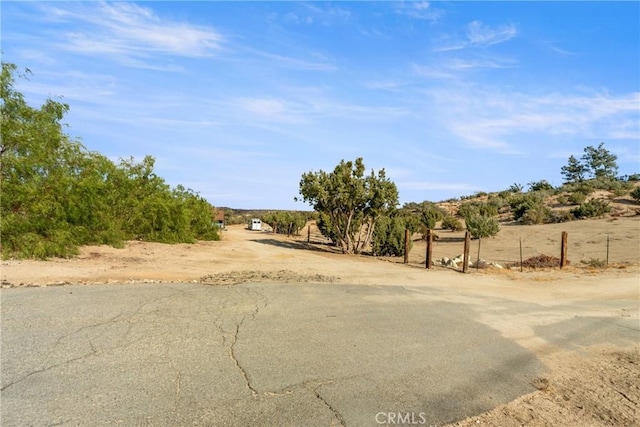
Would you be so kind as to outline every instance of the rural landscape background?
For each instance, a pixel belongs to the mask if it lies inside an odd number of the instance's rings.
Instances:
[[[306,392],[321,409],[314,415],[335,425],[360,425],[362,416],[349,401],[326,394],[348,390],[338,377],[309,390],[306,377],[280,395],[257,386],[260,368],[247,369],[251,341],[239,332],[257,333],[271,314],[263,290],[294,317],[292,323],[309,325],[306,310],[288,302],[289,292],[305,294],[312,310],[322,305],[318,295],[346,304],[357,300],[366,315],[382,312],[390,326],[404,307],[458,307],[448,322],[455,330],[460,319],[497,333],[545,367],[544,375],[514,377],[526,383],[513,401],[490,402],[478,391],[482,406],[438,404],[439,420],[460,425],[635,425],[640,405],[638,327],[640,320],[640,86],[640,4],[629,2],[540,3],[350,2],[99,2],[3,2],[2,19],[0,210],[2,315],[2,416],[10,425],[67,419],[82,424],[84,415],[57,406],[50,394],[32,385],[50,374],[54,390],[60,379],[56,370],[75,364],[89,372],[93,360],[110,355],[129,334],[160,314],[196,308],[183,289],[215,299],[224,294],[242,310],[232,313],[224,301],[214,321],[220,336],[221,361],[238,392],[233,403],[249,408],[259,400],[278,421],[277,398],[296,399]],[[145,300],[126,317],[127,332],[109,341],[122,315],[100,314],[91,293],[101,289],[114,295],[170,292],[173,297]],[[182,367],[169,383],[175,402],[170,411],[125,414],[133,424],[178,425],[213,415],[181,405]],[[49,308],[46,295],[70,296],[87,295],[85,316]],[[348,348],[342,354],[355,371],[374,353]],[[377,382],[356,397],[369,404],[390,391]],[[272,353],[274,366],[308,344],[302,337],[295,347]],[[61,346],[66,339],[87,333],[88,341],[75,348]],[[52,326],[62,325],[61,335],[51,342],[41,340]],[[462,360],[481,354],[481,349],[457,347]],[[466,237],[470,237],[470,264],[461,265]],[[567,236],[567,265],[560,267],[562,237]],[[245,425],[232,410],[221,424]],[[21,411],[25,402],[51,409],[30,413]],[[428,340],[409,344],[407,351],[428,349]],[[421,388],[402,391],[425,403]],[[113,422],[108,410],[96,414],[98,422]],[[508,367],[501,365],[494,374],[499,385]],[[263,227],[253,232],[246,224],[260,218]],[[399,366],[400,378],[420,376]],[[152,383],[138,385],[166,397]],[[21,298],[34,298],[33,313]],[[22,337],[34,333],[25,350]]]

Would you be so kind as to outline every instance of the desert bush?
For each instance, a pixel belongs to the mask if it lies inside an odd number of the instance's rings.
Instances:
[[[533,209],[543,210],[544,198],[541,192],[530,192],[528,193],[514,195],[510,200],[510,205],[512,209],[514,220],[519,221],[524,217],[528,210]]]
[[[611,211],[611,208],[608,202],[597,199],[593,199],[584,203],[574,209],[570,212],[577,218],[589,218],[601,216]]]
[[[446,216],[442,221],[442,227],[443,229],[447,229],[453,231],[460,231],[464,229],[464,228],[460,221],[454,216]]]
[[[589,260],[582,260],[581,262],[593,268],[606,268],[607,266],[606,260],[591,257]]]
[[[498,214],[498,210],[495,205],[485,202],[472,201],[463,203],[460,206],[459,205],[457,215],[465,219],[471,216],[477,215],[488,216],[495,216]]]
[[[579,191],[578,191],[571,193],[568,197],[568,202],[571,204],[575,205],[579,205],[585,202],[587,198],[587,194],[583,192]]]
[[[625,188],[619,188],[612,190],[614,198],[615,197],[620,197],[624,196],[629,193],[630,193],[630,190]]]
[[[542,203],[533,205],[526,210],[520,219],[521,223],[526,225],[541,224],[545,223],[550,222],[551,218],[551,209],[543,204]]]
[[[500,230],[499,222],[496,217],[482,215],[480,214],[474,214],[465,219],[467,229],[474,238],[479,238],[492,237],[498,234]]]
[[[504,197],[499,194],[497,195],[490,195],[486,203],[491,209],[495,208],[495,212],[502,213],[510,210],[509,201],[510,195]]]
[[[554,189],[553,185],[548,182],[549,181],[543,180],[539,180],[541,181],[535,181],[528,184],[529,186],[529,191],[553,191]]]
[[[575,217],[570,211],[564,210],[560,210],[562,211],[552,211],[549,216],[547,220],[547,222],[552,223],[561,223],[571,221],[575,219]]]
[[[373,233],[372,244],[372,254],[376,256],[404,256],[405,246],[404,244],[405,230],[407,226],[404,216],[395,215],[393,216],[381,216],[376,223],[376,227]],[[409,249],[412,243],[410,239],[409,244]]]
[[[557,201],[560,205],[564,206],[568,204],[569,202],[569,195],[565,194],[563,194],[557,197]]]
[[[430,202],[423,202],[418,208],[417,213],[419,221],[419,224],[428,229],[434,229],[437,222],[443,219],[445,215],[445,211],[440,208],[434,204]]]
[[[639,202],[640,202],[640,187],[636,187],[630,194],[633,199]]]

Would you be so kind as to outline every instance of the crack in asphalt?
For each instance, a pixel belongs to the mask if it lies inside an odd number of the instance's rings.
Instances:
[[[181,398],[181,388],[182,376],[181,371],[177,369],[174,367],[176,371],[176,377],[175,381],[176,385],[175,394],[175,399],[174,404],[171,411],[173,413],[175,413],[179,405]]]
[[[333,407],[320,393],[319,391],[320,385],[313,389],[313,391],[317,399],[321,401],[333,414],[335,418],[339,421],[341,426],[346,427],[346,423],[344,419],[338,410]]]
[[[15,385],[25,380],[33,375],[45,372],[76,361],[85,359],[92,356],[96,356],[97,352],[91,341],[90,344],[92,351],[83,355],[74,358],[43,368],[30,372],[22,377],[5,385],[0,388],[0,391],[3,391],[10,387]]]
[[[171,288],[175,291],[169,295],[158,297],[142,303],[130,314],[124,315],[122,311],[118,314],[106,320],[101,321],[94,324],[82,326],[74,331],[63,335],[57,338],[53,345],[54,348],[58,346],[62,340],[77,334],[83,331],[118,322],[125,320],[130,321],[132,317],[141,311],[144,306],[149,305],[160,300],[170,298],[180,294],[184,295],[187,291]],[[92,341],[91,337],[87,338],[91,351],[80,356],[69,359],[53,365],[32,371],[21,377],[1,387],[0,392],[25,380],[33,375],[49,371],[73,362],[97,355],[98,351]],[[125,342],[124,345],[112,347],[111,350],[127,346],[132,343]],[[130,332],[131,322],[129,326],[126,335]]]
[[[64,339],[77,334],[85,330],[99,327],[113,322],[117,322],[117,319],[123,315],[121,310],[119,314],[107,320],[103,321],[90,325],[83,326],[79,328],[73,332],[63,335],[57,338],[53,346],[57,347],[63,339]]]
[[[254,321],[258,313],[268,305],[268,299],[261,293],[254,289],[243,287],[233,287],[236,292],[244,294],[243,296],[247,296],[251,293],[259,298],[254,305],[253,310],[249,313],[244,314],[240,321],[235,326],[235,330],[232,332],[226,331],[221,323],[222,314],[213,322],[222,334],[223,346],[227,345],[227,335],[231,335],[231,343],[228,347],[229,356],[243,377],[246,387],[250,391],[253,398],[257,398],[261,395],[253,384],[247,370],[240,361],[237,354],[236,345],[238,341],[241,328],[248,317]]]
[[[259,395],[258,391],[252,385],[246,370],[239,361],[236,355],[235,350],[235,346],[238,339],[238,335],[240,328],[246,317],[243,317],[242,321],[237,325],[236,324],[236,329],[233,335],[233,339],[231,344],[229,348],[229,353],[231,358],[242,375],[244,379],[246,385],[249,390],[254,398]]]

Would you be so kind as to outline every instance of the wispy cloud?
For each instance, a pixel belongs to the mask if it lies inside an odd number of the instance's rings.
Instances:
[[[458,78],[465,73],[481,70],[486,70],[510,68],[515,66],[515,61],[509,59],[501,58],[475,57],[477,58],[452,58],[439,61],[429,65],[412,64],[411,69],[414,74],[421,77],[432,79],[451,79]]]
[[[457,50],[472,47],[487,47],[505,42],[517,36],[518,32],[517,27],[513,24],[505,24],[492,27],[481,22],[476,20],[467,24],[464,38],[447,35],[443,35],[435,42],[436,46],[433,50],[437,52],[443,52]]]
[[[73,25],[74,31],[61,31],[61,39],[53,41],[58,49],[94,56],[99,55],[115,58],[124,65],[135,67],[151,67],[146,62],[151,57],[166,55],[184,57],[204,57],[213,55],[222,48],[224,37],[212,28],[162,18],[149,9],[132,3],[118,2],[112,3],[99,2],[84,4],[59,4],[43,6],[49,19],[63,25]],[[163,66],[154,66],[159,69]]]
[[[401,1],[396,3],[394,9],[396,14],[405,16],[416,19],[427,20],[435,22],[442,18],[445,14],[444,10],[438,8],[434,8],[430,2],[426,1]]]
[[[338,68],[328,59],[316,54],[313,59],[303,59],[285,55],[278,54],[246,47],[242,50],[253,55],[259,57],[269,60],[269,66],[311,71],[334,71]]]
[[[561,136],[567,137],[598,138],[603,140],[640,139],[640,130],[637,125],[637,120],[640,114],[640,93],[636,92],[616,96],[604,93],[590,94],[555,93],[542,96],[515,92],[507,92],[494,88],[462,88],[450,87],[446,89],[431,90],[430,94],[436,106],[440,106],[440,117],[444,126],[472,147],[485,148],[513,154],[523,151],[515,148],[519,141],[513,139],[534,135],[539,139]]]
[[[481,46],[488,46],[504,42],[511,39],[517,35],[517,28],[512,24],[507,24],[498,26],[493,28],[478,21],[474,21],[469,24],[468,23],[467,34],[468,39],[471,44]]]

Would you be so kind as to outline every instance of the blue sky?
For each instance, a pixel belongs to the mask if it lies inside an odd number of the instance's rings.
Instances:
[[[640,2],[134,2],[2,2],[2,59],[31,69],[33,76],[17,85],[33,105],[39,105],[48,97],[59,97],[70,106],[68,134],[80,138],[85,146],[113,158],[155,156],[157,173],[173,185],[182,184],[200,193],[214,205],[241,208],[308,209],[307,205],[294,201],[302,172],[332,169],[340,161],[363,157],[368,170],[384,168],[399,188],[401,202],[436,201],[480,191],[499,191],[513,184],[545,179],[558,186],[562,182],[560,170],[571,153],[579,157],[584,147],[601,143],[618,156],[621,175],[640,172]]]

